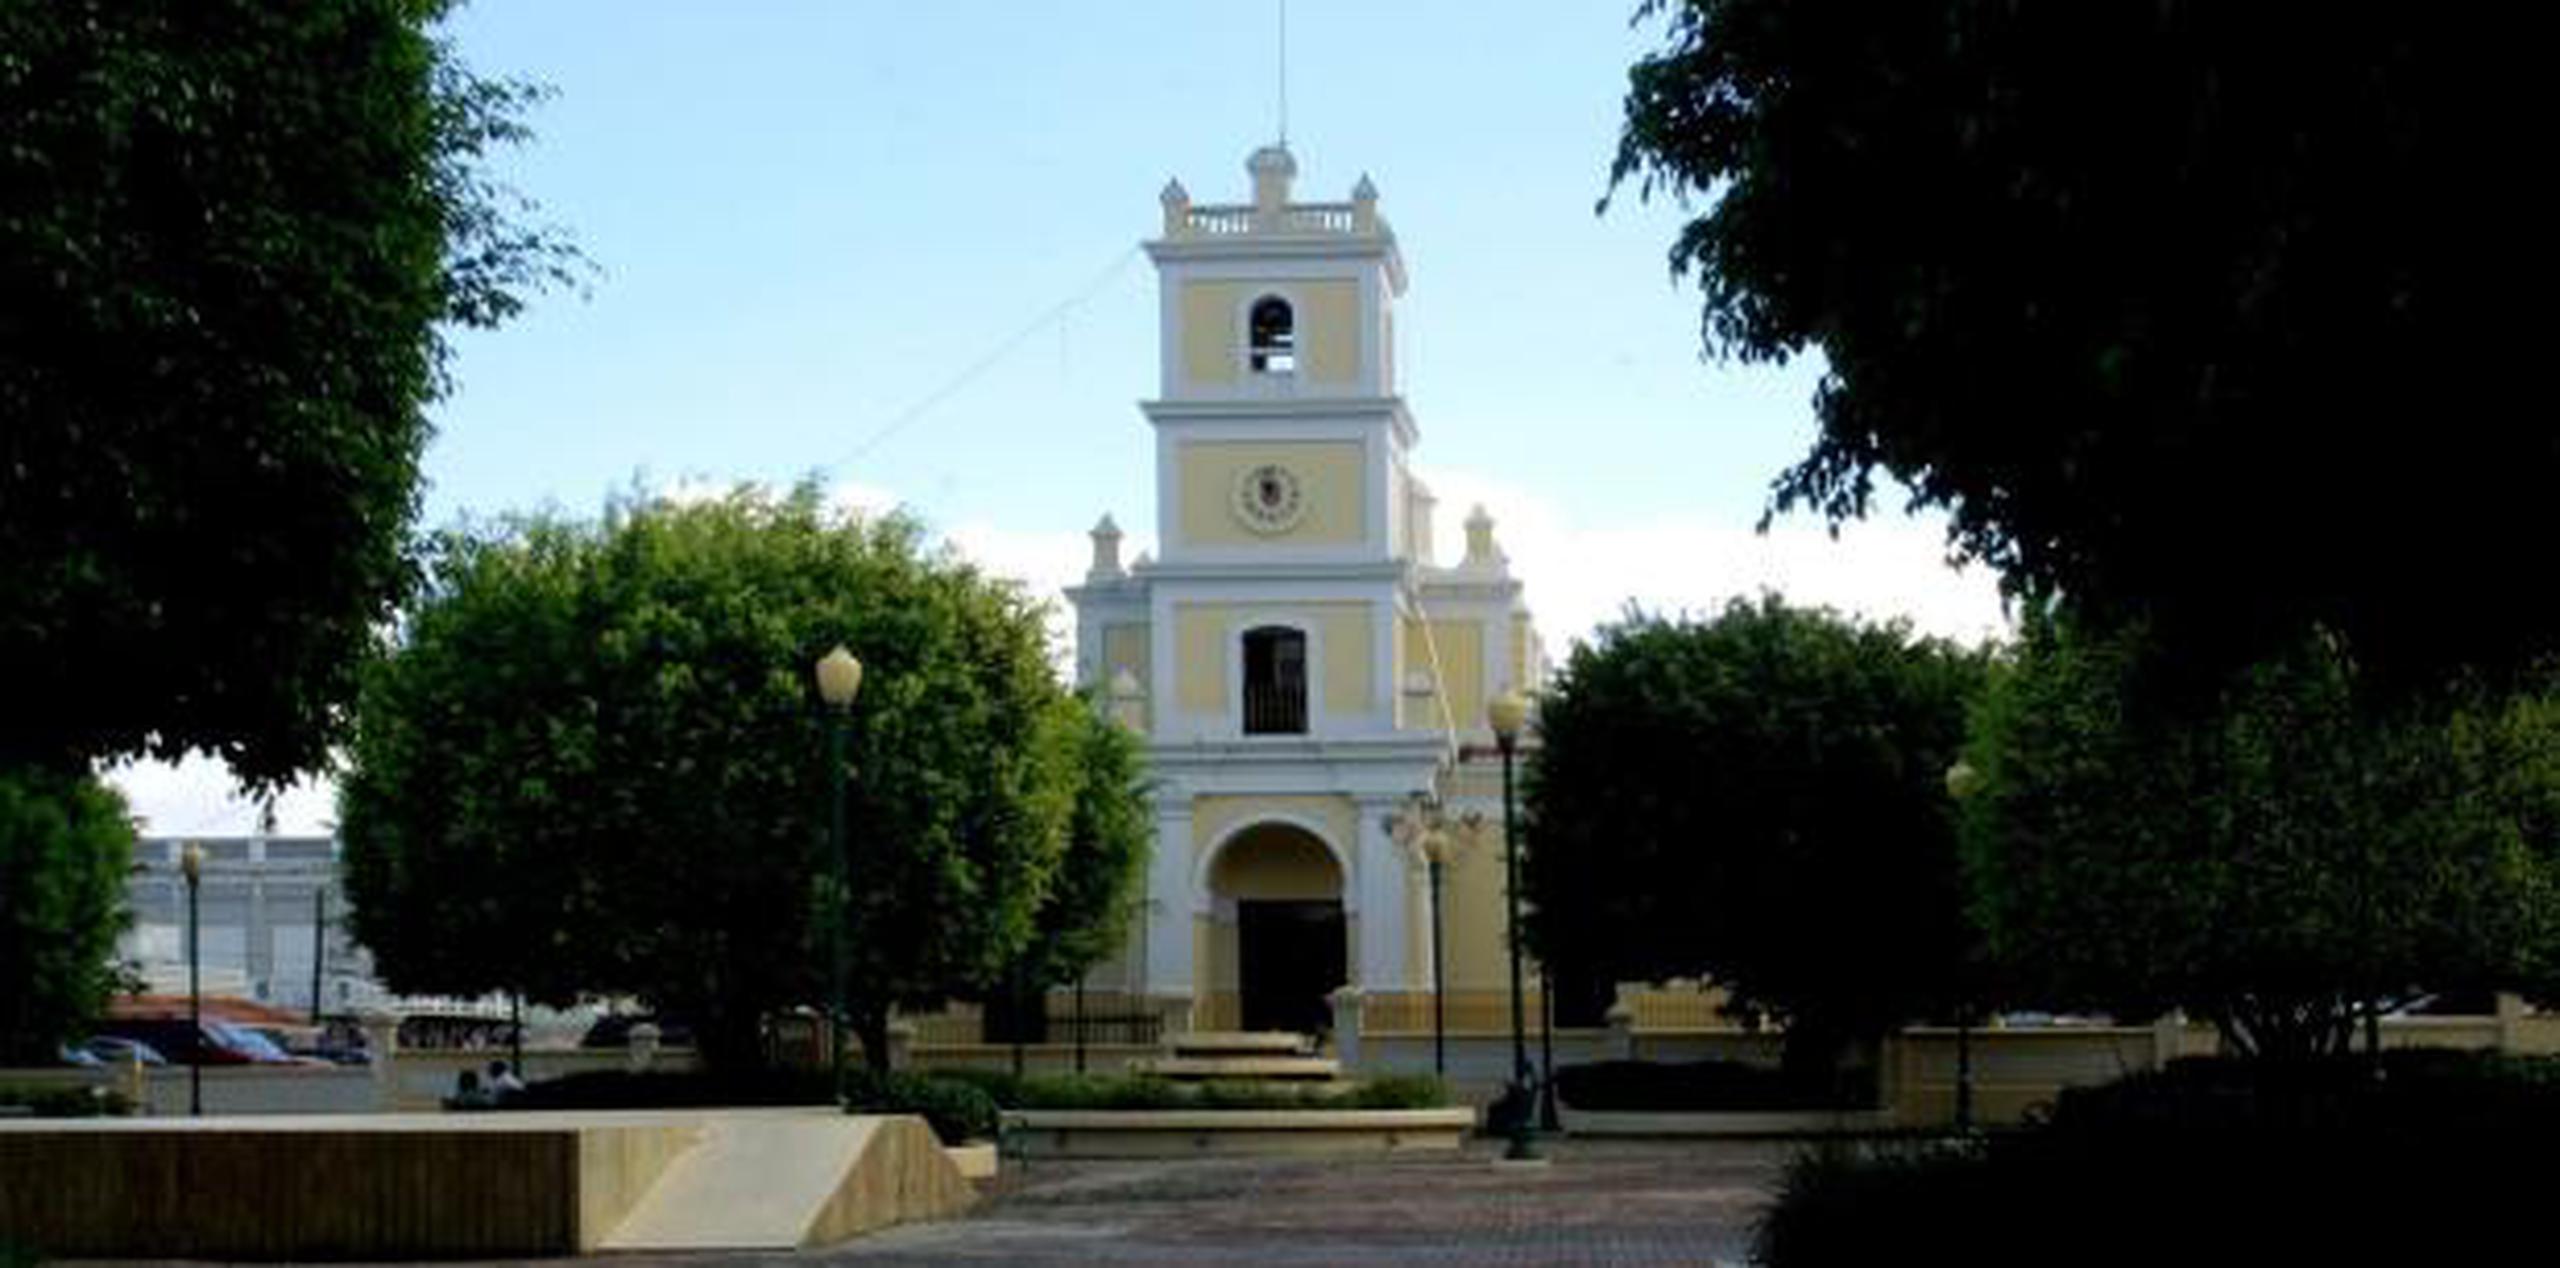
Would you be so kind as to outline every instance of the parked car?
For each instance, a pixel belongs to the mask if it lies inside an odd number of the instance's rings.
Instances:
[[[65,1044],[59,1046],[57,1052],[57,1062],[62,1065],[84,1067],[100,1067],[106,1064],[103,1059],[81,1047]]]
[[[229,1046],[249,1055],[252,1063],[274,1065],[326,1066],[332,1064],[322,1059],[294,1055],[258,1029],[232,1022],[208,1021],[204,1026]]]
[[[143,1042],[162,1053],[171,1063],[191,1065],[252,1065],[273,1061],[259,1047],[242,1043],[235,1035],[226,1033],[227,1023],[207,1021],[200,1025],[183,1018],[131,1017],[109,1019],[98,1024],[99,1034]],[[267,1043],[264,1050],[280,1052]]]
[[[91,1037],[78,1046],[105,1064],[119,1067],[136,1062],[146,1066],[163,1066],[168,1064],[167,1058],[149,1043],[123,1036],[102,1034]]]

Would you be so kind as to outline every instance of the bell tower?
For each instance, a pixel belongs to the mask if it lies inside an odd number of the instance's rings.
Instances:
[[[1160,396],[1142,406],[1158,434],[1158,514],[1163,564],[1384,563],[1402,554],[1403,536],[1395,509],[1404,458],[1417,437],[1401,402],[1393,360],[1393,310],[1406,285],[1402,259],[1366,176],[1343,202],[1295,202],[1296,159],[1285,147],[1271,144],[1250,155],[1251,203],[1197,205],[1177,180],[1162,191],[1163,233],[1146,246],[1159,271],[1161,303]]]
[[[1162,188],[1160,232],[1144,245],[1159,274],[1160,369],[1154,397],[1139,403],[1153,435],[1157,553],[1122,562],[1120,527],[1106,515],[1092,530],[1092,565],[1068,596],[1076,607],[1078,676],[1105,711],[1144,736],[1156,837],[1149,866],[1147,915],[1119,962],[1090,973],[1088,985],[1125,991],[1180,1026],[1322,1028],[1335,984],[1394,994],[1427,983],[1437,949],[1421,939],[1423,900],[1413,856],[1390,836],[1389,820],[1423,794],[1475,805],[1488,795],[1457,766],[1494,691],[1531,680],[1539,657],[1516,582],[1484,516],[1468,524],[1468,558],[1446,569],[1431,560],[1431,495],[1408,469],[1418,435],[1404,400],[1393,350],[1395,313],[1408,281],[1396,238],[1365,175],[1341,202],[1299,201],[1297,157],[1277,143],[1248,156],[1249,202],[1198,204],[1178,180]],[[1471,915],[1449,942],[1480,966],[1500,960],[1494,925]],[[1459,886],[1498,894],[1491,872],[1459,870]]]

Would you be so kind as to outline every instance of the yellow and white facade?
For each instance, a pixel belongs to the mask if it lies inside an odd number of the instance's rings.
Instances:
[[[1086,581],[1068,592],[1077,612],[1079,677],[1104,688],[1114,713],[1146,736],[1156,837],[1144,906],[1126,956],[1097,970],[1087,985],[1143,998],[1201,1028],[1321,1029],[1324,993],[1345,983],[1373,993],[1428,992],[1434,972],[1423,859],[1397,841],[1392,822],[1416,793],[1498,818],[1498,780],[1460,753],[1489,743],[1483,704],[1504,689],[1535,690],[1544,660],[1529,613],[1482,510],[1470,517],[1463,559],[1444,568],[1433,559],[1431,494],[1409,467],[1418,436],[1395,367],[1395,312],[1408,280],[1396,241],[1365,176],[1345,203],[1293,202],[1294,157],[1276,145],[1251,156],[1252,203],[1197,206],[1177,181],[1164,189],[1162,235],[1146,244],[1161,279],[1161,377],[1156,397],[1140,406],[1155,436],[1158,558],[1121,562],[1119,529],[1104,517]],[[1447,873],[1444,942],[1451,990],[1496,990],[1502,982],[1501,859],[1497,841],[1460,855]]]

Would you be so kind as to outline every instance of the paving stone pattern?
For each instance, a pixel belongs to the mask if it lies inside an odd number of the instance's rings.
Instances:
[[[855,1268],[951,1265],[1193,1264],[1237,1268],[1259,1265],[1740,1265],[1746,1262],[1751,1228],[1795,1146],[1766,1142],[1563,1142],[1553,1143],[1551,1165],[1538,1170],[1496,1167],[1497,1145],[1477,1143],[1461,1155],[1361,1159],[1219,1160],[1102,1163],[1048,1162],[1014,1167],[975,1214],[960,1221],[887,1231],[816,1257]]]

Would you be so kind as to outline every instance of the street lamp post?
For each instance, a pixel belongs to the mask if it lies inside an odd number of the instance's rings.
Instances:
[[[1443,893],[1446,868],[1462,845],[1472,841],[1483,829],[1482,815],[1472,810],[1451,817],[1432,793],[1418,792],[1410,795],[1406,809],[1388,816],[1387,827],[1393,839],[1413,852],[1424,864],[1428,885],[1433,1005],[1434,1070],[1437,1075],[1446,1077],[1446,985]]]
[[[1955,1125],[1959,1133],[1970,1134],[1973,1129],[1972,1008],[1971,991],[1959,990],[1957,1009],[1957,1067]],[[1944,782],[1948,795],[1961,806],[1979,790],[1982,780],[1980,772],[1969,763],[1959,760],[1945,771]]]
[[[1445,952],[1442,918],[1442,893],[1445,845],[1445,838],[1436,833],[1425,838],[1431,926],[1431,951],[1433,982],[1434,1075],[1446,1078],[1445,976]]]
[[[1497,741],[1502,760],[1507,919],[1511,989],[1511,1020],[1514,1057],[1514,1091],[1517,1110],[1505,1158],[1523,1162],[1541,1157],[1537,1142],[1536,1108],[1532,1101],[1535,1084],[1526,1052],[1519,908],[1520,875],[1514,789],[1514,762],[1518,739],[1527,717],[1528,703],[1518,692],[1504,692],[1489,703],[1486,716]]]
[[[862,664],[840,643],[817,662],[814,674],[827,715],[831,869],[825,915],[829,933],[829,999],[827,1032],[833,1096],[841,1109],[848,1101],[844,1027],[847,1010],[847,954],[846,927],[850,903],[850,873],[846,809],[846,725],[862,678]]]
[[[189,1075],[190,1085],[190,1116],[202,1116],[202,1069],[205,1046],[201,1018],[200,962],[200,918],[199,895],[204,854],[200,843],[189,841],[181,849],[181,867],[187,891],[187,928],[186,943],[188,966],[190,1037]]]

